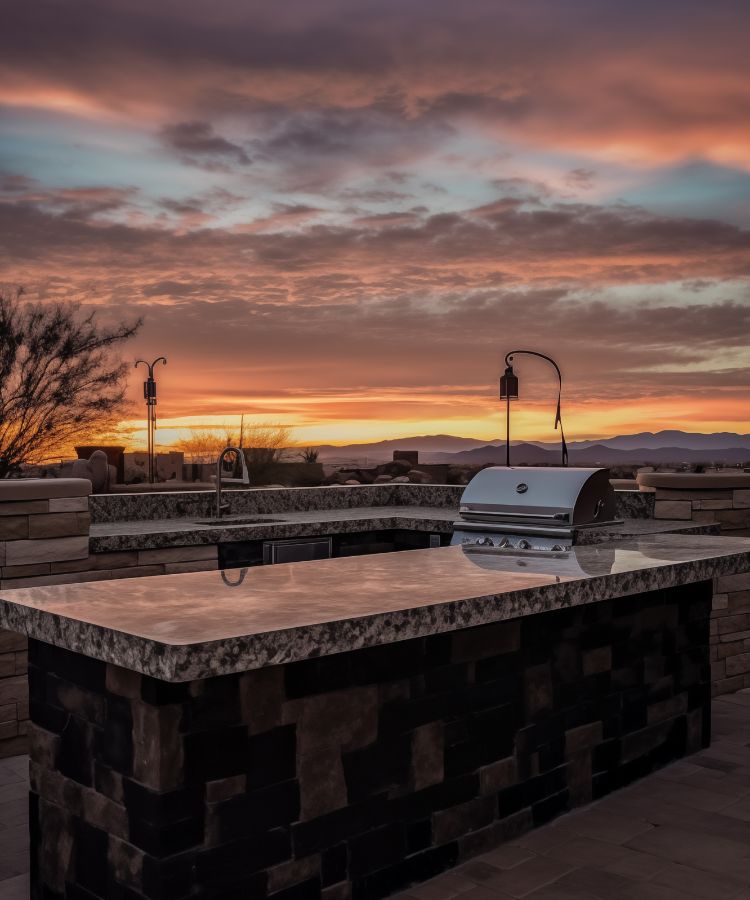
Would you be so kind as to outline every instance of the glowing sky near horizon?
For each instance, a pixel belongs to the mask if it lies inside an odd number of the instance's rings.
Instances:
[[[170,358],[159,374],[162,443],[189,425],[235,423],[239,415],[292,425],[300,443],[361,441],[440,431],[494,439],[503,433],[496,385],[505,352],[521,345],[555,356],[565,375],[566,431],[571,439],[662,429],[749,431],[750,235],[750,9],[745,2],[574,0],[465,0],[286,0],[282,3],[217,0],[209,5],[191,0],[45,0],[7,8],[0,36],[0,282],[23,285],[30,298],[73,298],[98,307],[105,318],[143,316],[146,324],[126,355]],[[539,362],[518,360],[524,398],[514,413],[515,437],[553,440],[553,376]],[[132,373],[129,431],[138,436],[142,372]]]

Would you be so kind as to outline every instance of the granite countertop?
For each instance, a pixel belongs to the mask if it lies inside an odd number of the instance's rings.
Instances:
[[[174,546],[196,546],[220,543],[259,540],[273,540],[324,535],[399,529],[428,532],[450,533],[458,516],[458,508],[414,506],[383,506],[287,511],[264,515],[226,516],[224,524],[218,526],[199,523],[201,517],[195,518],[110,522],[91,525],[90,548],[95,553],[131,550],[159,549]],[[635,536],[672,532],[689,533],[718,533],[718,525],[703,525],[690,522],[633,518],[624,520],[622,524],[581,530],[578,539],[580,543],[592,543]],[[241,524],[232,521],[251,517],[257,519],[255,524]]]
[[[750,539],[669,534],[577,547],[565,554],[466,553],[460,546],[221,571],[2,591],[0,595],[0,626],[96,658],[168,681],[187,681],[356,649],[704,580],[750,570]]]

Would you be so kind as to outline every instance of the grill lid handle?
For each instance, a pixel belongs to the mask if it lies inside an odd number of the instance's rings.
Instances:
[[[460,513],[469,515],[508,519],[512,520],[517,519],[541,519],[555,521],[569,521],[570,517],[568,513],[531,513],[516,511],[480,510],[476,510],[466,506],[459,507]]]

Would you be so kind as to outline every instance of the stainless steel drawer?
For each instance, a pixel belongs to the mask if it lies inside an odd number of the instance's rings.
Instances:
[[[263,560],[264,564],[286,563],[331,558],[332,554],[332,544],[330,536],[321,538],[295,539],[263,542]]]

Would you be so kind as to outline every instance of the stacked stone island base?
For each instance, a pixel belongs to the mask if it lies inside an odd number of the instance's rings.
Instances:
[[[709,743],[709,654],[710,581],[194,682],[166,683],[31,639],[30,645],[31,739],[32,898],[61,898],[277,898],[281,900],[378,898],[425,879]]]

